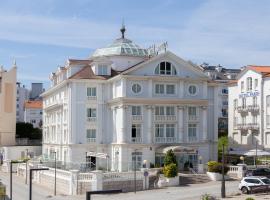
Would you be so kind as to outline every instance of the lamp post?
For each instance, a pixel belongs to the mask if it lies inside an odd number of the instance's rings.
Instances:
[[[54,186],[54,196],[56,196],[56,170],[57,166],[56,159],[56,151],[52,152],[54,153],[54,161],[55,173]]]
[[[137,162],[137,149],[134,150],[135,155],[134,166],[134,192],[136,195],[136,188],[137,190],[136,185],[136,174],[137,166],[136,168]]]
[[[244,156],[240,156],[240,160],[242,161],[242,164],[244,164]]]
[[[28,149],[26,149],[26,164],[25,162],[26,166],[26,173],[25,184],[27,184],[28,170],[28,159],[27,161],[28,157]]]
[[[199,164],[202,164],[202,156],[200,155],[198,159],[199,159]]]
[[[255,159],[255,166],[257,170],[257,151],[258,141],[256,141],[256,146]]]
[[[33,168],[35,169],[30,169],[29,185],[29,200],[32,200],[32,177],[33,171],[36,171],[49,170],[49,168]]]
[[[224,168],[224,144],[222,144],[222,178],[221,193],[221,197],[224,198],[225,198],[226,194],[225,196],[225,183]]]

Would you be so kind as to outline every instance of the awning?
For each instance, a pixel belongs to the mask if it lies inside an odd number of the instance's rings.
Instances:
[[[197,154],[197,150],[193,148],[189,147],[181,146],[161,146],[163,147],[159,147],[156,151],[156,153],[162,153],[164,154],[168,152],[166,151],[172,150],[174,150],[172,151],[176,154]]]
[[[87,156],[100,158],[107,159],[109,157],[108,154],[103,153],[91,152],[87,152]]]

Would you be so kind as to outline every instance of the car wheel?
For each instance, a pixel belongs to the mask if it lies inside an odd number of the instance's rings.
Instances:
[[[243,194],[248,194],[249,192],[247,187],[242,187],[241,190]]]

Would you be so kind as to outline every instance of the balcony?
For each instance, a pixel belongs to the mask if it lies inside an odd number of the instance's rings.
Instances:
[[[247,124],[243,123],[241,124],[237,124],[237,129],[242,130],[248,130],[249,126]]]
[[[96,143],[96,138],[87,138],[87,143]]]
[[[96,117],[87,117],[87,121],[90,122],[96,122],[97,118],[96,120]]]
[[[177,141],[175,137],[155,137],[155,143],[176,143]]]
[[[197,142],[198,140],[198,138],[196,137],[189,136],[188,138],[188,142]]]
[[[257,105],[249,105],[248,107],[248,111],[253,112],[258,112],[259,110],[259,106]]]
[[[93,101],[94,99],[94,101],[98,99],[97,98],[96,96],[87,96],[87,100],[89,101]]]
[[[142,121],[142,115],[132,115],[132,120],[135,121]]]
[[[188,117],[189,121],[197,121],[198,120],[198,116],[196,115],[189,115]]]
[[[55,100],[52,102],[50,102],[46,104],[44,104],[44,110],[49,110],[57,108],[63,106],[64,103],[66,103],[66,99],[61,99],[59,100]]]
[[[132,143],[137,143],[135,144],[142,143],[142,138],[140,137],[132,137],[131,140]]]
[[[155,121],[176,121],[176,116],[174,115],[155,115]]]
[[[248,125],[248,129],[253,130],[259,130],[259,124],[257,123],[249,123]]]
[[[238,106],[237,109],[239,113],[247,113],[248,112],[248,108],[245,106]]]

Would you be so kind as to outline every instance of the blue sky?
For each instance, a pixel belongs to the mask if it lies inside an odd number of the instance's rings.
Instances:
[[[96,48],[103,47],[109,44],[120,35],[119,29],[124,18],[127,30],[126,36],[138,44],[146,48],[153,44],[158,44],[164,41],[168,41],[169,49],[181,57],[199,64],[205,62],[212,64],[220,64],[228,67],[235,68],[250,64],[265,65],[270,65],[270,28],[269,24],[270,18],[270,1],[266,0],[174,0],[138,0],[134,1],[122,0],[14,0],[6,1],[0,0],[0,62],[6,69],[10,68],[15,58],[18,66],[18,80],[28,86],[33,82],[44,82],[47,88],[49,83],[48,78],[50,72],[55,71],[58,65],[63,65],[68,58],[87,58]]]

